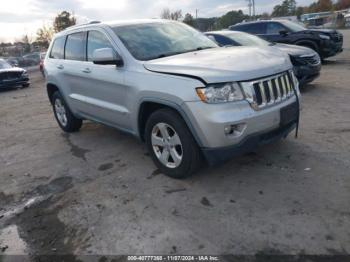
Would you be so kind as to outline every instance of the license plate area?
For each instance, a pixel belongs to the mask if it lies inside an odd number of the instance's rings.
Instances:
[[[296,102],[293,103],[280,109],[280,127],[285,126],[291,123],[292,122],[296,122],[298,117],[298,110],[299,110],[298,106]]]

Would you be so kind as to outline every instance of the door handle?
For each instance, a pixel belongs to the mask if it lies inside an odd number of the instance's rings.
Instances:
[[[91,70],[88,68],[84,68],[86,69],[82,70],[82,72],[87,73],[91,73]]]
[[[60,70],[64,69],[64,66],[63,65],[59,65],[58,64],[57,69],[62,69]]]

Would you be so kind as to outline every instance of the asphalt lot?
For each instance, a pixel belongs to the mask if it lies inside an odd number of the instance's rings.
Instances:
[[[350,144],[350,31],[344,31],[344,52],[328,61],[323,67],[321,77],[302,90],[303,106],[299,138],[295,139],[292,135],[278,143],[262,147],[247,155],[236,158],[219,167],[203,169],[200,173],[186,180],[174,180],[159,174],[146,151],[145,145],[133,138],[114,129],[87,121],[79,133],[68,135],[61,131],[55,121],[47,98],[43,80],[39,72],[31,72],[32,86],[27,89],[0,92],[0,254],[60,254],[73,253],[78,255],[91,254],[238,254],[350,254]]]

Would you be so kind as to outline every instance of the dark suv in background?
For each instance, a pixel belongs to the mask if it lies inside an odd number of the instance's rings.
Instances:
[[[269,41],[274,42],[282,43],[299,45],[308,47],[316,51],[320,56],[323,59],[330,57],[342,52],[343,48],[343,35],[337,31],[332,29],[308,29],[297,23],[286,20],[266,20],[264,21],[260,21],[241,23],[229,27],[230,30],[240,31],[258,35]]]

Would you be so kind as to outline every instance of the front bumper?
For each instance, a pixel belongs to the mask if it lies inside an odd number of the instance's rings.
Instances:
[[[20,78],[11,80],[6,80],[0,81],[0,88],[4,88],[2,89],[9,88],[13,88],[29,84],[29,78],[27,77],[22,77],[24,78]]]
[[[321,69],[321,64],[317,65],[308,65],[294,66],[294,72],[299,82],[300,86],[302,86],[313,81],[314,80],[318,77],[319,77]]]
[[[250,152],[255,148],[259,146],[273,142],[286,137],[288,134],[296,128],[297,123],[295,121],[283,127],[277,128],[271,131],[266,132],[262,132],[254,134],[248,136],[238,144],[233,146],[218,148],[203,148],[202,151],[209,165],[213,166],[220,163],[225,161],[235,156]]]
[[[320,54],[323,59],[326,58],[334,56],[343,51],[343,41],[336,42],[332,40],[330,40],[324,42],[320,49]]]
[[[183,108],[191,125],[192,130],[200,147],[208,149],[226,147],[237,145],[246,139],[246,137],[259,133],[274,130],[280,127],[281,117],[281,109],[296,102],[296,97],[293,96],[288,99],[271,107],[266,108],[257,111],[253,109],[247,101],[243,101],[219,104],[212,104],[204,103],[200,101],[196,102],[187,102],[183,104]],[[239,126],[240,128],[239,132],[227,135],[224,128],[228,126]]]

